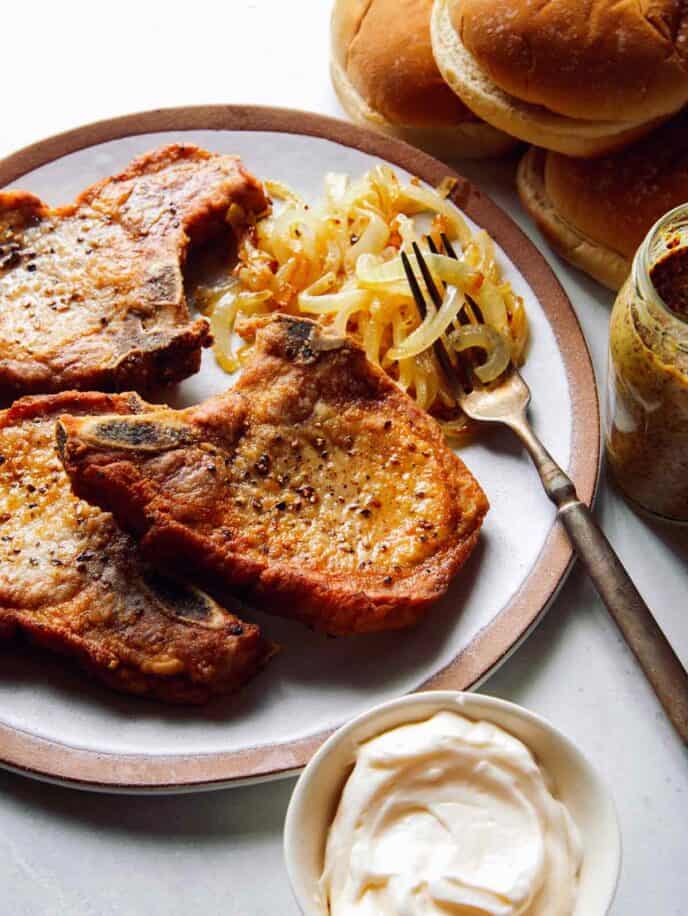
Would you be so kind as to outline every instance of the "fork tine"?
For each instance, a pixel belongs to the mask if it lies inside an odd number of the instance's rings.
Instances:
[[[444,248],[448,256],[454,259],[459,259],[446,233],[442,232],[441,237]]]
[[[462,309],[452,323],[452,327],[456,328],[470,324],[470,320],[463,309]],[[454,259],[458,259],[456,253],[451,244],[446,234],[442,232],[441,237],[446,254]],[[431,236],[427,235],[426,240],[428,245],[434,253],[439,253],[435,244]],[[453,358],[459,363],[458,353]]]
[[[453,384],[463,394],[471,391],[473,387],[471,380],[470,359],[466,360],[465,355],[460,355],[455,352],[449,352],[443,339],[439,338],[432,347],[445,373]],[[462,309],[451,325],[454,329],[472,323]],[[449,256],[458,259],[456,254],[446,234],[442,232],[441,237],[445,251],[450,252]],[[425,240],[432,253],[439,253],[436,244],[430,235],[426,235]],[[421,259],[418,260],[422,271]]]
[[[436,255],[441,253],[440,252],[432,236],[428,234],[425,238],[426,243],[431,253]],[[442,283],[442,288],[445,289],[446,285],[443,281],[439,281]]]
[[[445,232],[441,232],[441,237],[444,248],[447,255],[452,258],[458,260],[458,256]],[[479,323],[484,323],[482,313],[477,304],[471,296],[467,296],[470,307],[472,311]],[[458,316],[458,320],[461,325],[466,325],[472,323],[463,310]]]
[[[471,389],[467,374],[458,359],[456,367],[453,363],[441,338],[432,345],[433,350],[443,372],[456,398],[462,397],[465,391]],[[427,306],[419,284],[413,270],[409,259],[406,253],[402,251],[401,256],[402,263],[410,286],[413,297],[418,307],[422,320],[427,316]],[[425,280],[425,274],[423,267],[427,272],[427,266],[423,260],[417,245],[414,244],[414,253]],[[438,303],[441,307],[442,300]]]
[[[401,259],[412,294],[420,313],[421,319],[425,319],[427,312],[427,307],[421,290],[412,268],[408,256],[403,250],[401,253]]]
[[[442,297],[435,284],[426,262],[423,257],[420,249],[417,243],[414,241],[412,247],[427,289],[435,306],[439,309],[442,304]]]

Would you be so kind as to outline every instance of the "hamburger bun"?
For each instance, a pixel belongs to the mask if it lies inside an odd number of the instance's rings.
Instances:
[[[517,185],[523,205],[555,249],[566,259],[611,289],[618,289],[628,275],[635,252],[652,225],[667,211],[688,200],[688,115],[681,115],[654,133],[625,150],[595,160],[582,160],[531,148],[523,158],[518,168]]]
[[[342,106],[354,122],[400,138],[444,158],[496,156],[515,146],[515,140],[476,117],[444,82],[434,61],[430,39],[430,16],[433,0],[336,0],[332,15],[331,38],[331,73],[334,86]]]
[[[682,0],[656,0],[652,3],[620,3],[615,0],[551,0],[546,4],[528,0],[435,0],[431,28],[434,57],[445,80],[474,112],[489,123],[530,143],[569,155],[586,157],[604,154],[633,142],[688,103],[688,5]]]

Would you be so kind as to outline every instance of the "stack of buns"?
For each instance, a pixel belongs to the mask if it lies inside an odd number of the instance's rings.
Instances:
[[[615,0],[342,0],[335,0],[332,23],[332,78],[342,105],[354,120],[406,140],[448,159],[504,154],[522,141],[533,144],[518,168],[518,189],[523,202],[546,236],[564,256],[605,284],[616,289],[627,273],[634,250],[659,214],[688,199],[688,120],[678,113],[688,104],[688,4],[683,0],[624,2]]]

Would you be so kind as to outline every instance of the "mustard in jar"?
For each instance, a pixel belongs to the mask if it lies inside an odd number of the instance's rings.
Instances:
[[[688,205],[681,205],[661,218],[650,231],[635,256],[631,273],[618,295],[611,317],[606,440],[609,465],[620,487],[629,498],[650,512],[674,521],[688,522]]]

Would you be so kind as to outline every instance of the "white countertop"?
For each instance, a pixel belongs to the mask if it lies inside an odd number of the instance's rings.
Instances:
[[[329,0],[231,0],[218,4],[203,0],[187,3],[121,0],[115,7],[79,2],[44,4],[13,3],[3,10],[3,79],[0,157],[51,134],[86,122],[148,108],[204,103],[253,103],[296,107],[334,115],[342,114],[329,84],[327,64]],[[281,830],[293,780],[215,793],[163,798],[92,795],[41,784],[0,771],[0,914],[184,914],[222,913],[237,916],[290,916],[295,913],[282,860]],[[610,782],[618,806],[623,836],[624,864],[613,916],[684,916],[688,910],[688,758],[628,650],[585,577],[575,569],[543,624],[483,689],[549,717],[578,744]],[[637,518],[603,477],[597,512],[607,533],[684,662],[688,664],[688,529],[662,527]],[[609,297],[551,253],[520,212],[510,180],[513,163],[458,165],[511,213],[543,250],[569,293],[586,332],[599,378],[604,380]]]

